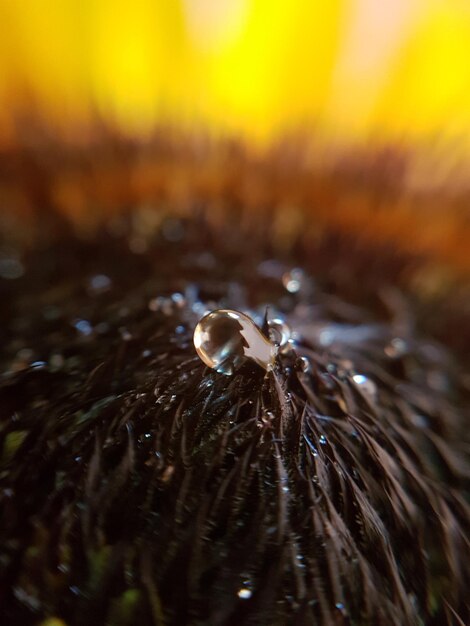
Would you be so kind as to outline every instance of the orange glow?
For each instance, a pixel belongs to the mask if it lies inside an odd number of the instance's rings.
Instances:
[[[0,0],[2,31],[0,44],[0,128],[6,136],[22,108],[32,106],[64,133],[99,116],[129,133],[144,134],[161,122],[208,126],[213,132],[234,133],[253,142],[269,140],[299,128],[312,129],[328,141],[409,139],[416,142],[436,136],[457,139],[466,152],[470,147],[470,5],[464,0],[342,0],[300,0],[291,4],[267,0],[169,0],[24,0],[19,2]]]

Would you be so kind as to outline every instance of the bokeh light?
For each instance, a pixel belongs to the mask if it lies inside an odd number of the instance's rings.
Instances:
[[[0,128],[4,142],[15,132],[22,114],[33,107],[57,132],[81,134],[86,125],[100,117],[125,132],[141,135],[166,122],[207,128],[214,133],[234,134],[254,143],[269,141],[282,134],[308,130],[332,144],[354,141],[457,141],[459,151],[470,149],[470,4],[464,0],[333,0],[326,2],[304,0],[290,4],[261,0],[136,0],[132,3],[122,0],[1,0],[0,79]]]

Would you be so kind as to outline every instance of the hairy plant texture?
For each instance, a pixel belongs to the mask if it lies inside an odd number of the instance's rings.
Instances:
[[[55,617],[69,625],[206,624],[461,625],[469,622],[468,587],[470,575],[468,487],[469,469],[465,459],[468,383],[454,354],[466,350],[446,301],[432,303],[441,323],[437,328],[427,304],[404,295],[406,278],[418,262],[382,249],[379,254],[344,237],[324,232],[314,245],[299,240],[288,254],[274,261],[270,242],[230,222],[216,230],[201,217],[163,222],[143,254],[128,224],[84,242],[69,233],[45,248],[33,248],[25,259],[25,276],[4,286],[2,313],[3,375],[0,382],[1,440],[1,623],[23,625]],[[204,308],[228,307],[263,313],[266,306],[283,314],[298,338],[293,350],[282,355],[271,373],[247,366],[230,378],[207,369],[195,354],[191,333]],[[284,289],[282,275],[297,264],[304,268],[305,284],[293,295]],[[448,349],[429,335],[445,340]]]

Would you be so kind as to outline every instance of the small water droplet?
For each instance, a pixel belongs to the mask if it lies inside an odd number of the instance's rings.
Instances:
[[[46,367],[47,367],[47,363],[44,361],[39,361],[39,360],[31,363],[30,367],[33,368],[38,369],[42,369]]]
[[[290,293],[297,293],[301,290],[302,286],[305,281],[305,276],[303,271],[299,268],[295,268],[283,274],[282,282],[286,290]]]
[[[74,324],[75,328],[79,331],[79,333],[85,336],[89,336],[93,331],[93,329],[90,323],[86,320],[80,319],[81,320],[77,320]]]
[[[103,293],[109,290],[111,286],[111,279],[107,275],[101,274],[97,274],[92,277],[89,281],[88,289],[91,294],[98,294]]]
[[[377,388],[374,382],[365,376],[361,374],[356,374],[352,376],[352,379],[359,388],[363,393],[372,397],[375,397],[377,390]]]
[[[318,455],[317,449],[316,448],[307,436],[304,435],[304,438],[312,453],[314,457],[317,457]]]
[[[163,314],[168,316],[172,314],[175,306],[175,303],[171,297],[170,298],[161,296],[157,296],[159,297],[154,298],[149,302],[148,306],[151,311],[156,312],[162,312]]]
[[[179,293],[180,292],[176,292],[172,294],[171,299],[174,304],[175,304],[177,308],[182,308],[185,306],[186,302],[185,298],[184,298],[183,294]]]
[[[322,445],[326,445],[327,444],[327,440],[325,436],[323,435],[321,435],[319,439],[319,443]]]
[[[126,328],[122,327],[119,329],[121,336],[121,338],[125,341],[129,341],[132,339],[132,335]]]
[[[251,598],[252,594],[252,591],[246,588],[243,588],[238,591],[238,597],[242,599],[247,599]]]
[[[261,420],[264,425],[269,425],[274,419],[274,415],[271,411],[267,411],[266,413],[262,415]]]
[[[358,375],[354,375],[353,378],[354,382],[358,385],[362,385],[366,383],[368,379],[363,375],[362,375],[356,374]]]
[[[320,344],[323,346],[330,346],[334,339],[334,334],[331,330],[327,329],[325,329],[320,332],[319,337]]]
[[[411,416],[411,420],[414,425],[419,428],[424,428],[422,429],[429,427],[430,421],[429,423],[429,419],[425,416],[420,414],[414,414]]]
[[[407,352],[408,346],[406,341],[398,337],[391,339],[389,346],[388,344],[384,350],[387,356],[391,358],[396,358],[402,356]]]
[[[199,357],[208,366],[225,375],[231,375],[247,360],[251,360],[267,370],[272,366],[277,351],[276,346],[266,339],[254,322],[246,315],[240,312],[226,309],[220,309],[211,312],[204,316],[198,323],[194,332],[194,344]]]
[[[311,364],[309,360],[306,357],[302,356],[303,357],[299,357],[297,363],[298,367],[302,372],[307,373],[311,371]]]
[[[291,330],[287,323],[283,319],[278,318],[268,320],[269,332],[269,336],[272,342],[277,344],[281,347],[283,347],[287,344],[291,337]]]

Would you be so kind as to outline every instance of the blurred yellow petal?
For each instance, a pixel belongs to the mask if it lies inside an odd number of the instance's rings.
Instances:
[[[275,139],[284,133],[302,128],[306,134],[313,129],[331,142],[405,137],[414,141],[436,132],[449,137],[466,136],[470,145],[470,6],[466,0],[337,0],[301,0],[292,3],[254,0],[117,0],[0,0],[2,31],[0,53],[0,130],[4,137],[20,110],[46,114],[54,127],[64,132],[98,115],[126,132],[147,133],[160,123],[204,125],[208,130],[235,133],[254,142]]]
[[[399,133],[403,133],[412,138],[424,137],[431,133],[437,133],[465,137],[470,131],[470,5],[457,2],[447,2],[437,6],[425,16],[418,28],[409,38],[408,42],[402,49],[388,83],[383,90],[376,112],[375,124],[393,136]]]

